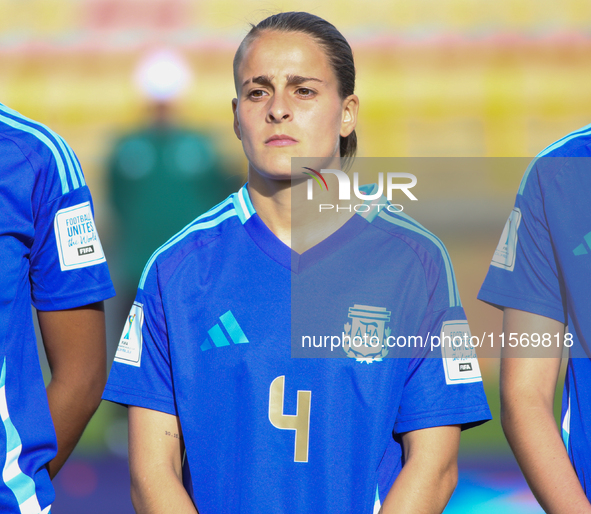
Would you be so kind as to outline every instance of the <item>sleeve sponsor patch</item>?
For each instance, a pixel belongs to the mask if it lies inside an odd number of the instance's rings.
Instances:
[[[446,383],[447,385],[456,384],[478,382],[482,380],[476,353],[470,342],[471,334],[467,320],[453,320],[451,321],[445,321],[442,326],[441,337],[441,345]]]
[[[522,216],[520,209],[516,207],[511,213],[505,225],[499,242],[492,259],[491,265],[511,271],[513,271],[515,263],[516,251],[518,236],[518,230]]]
[[[61,271],[86,267],[105,262],[105,258],[91,211],[90,201],[59,210],[55,216],[54,227]]]
[[[142,345],[142,330],[144,318],[143,309],[143,305],[139,303],[134,302],[125,324],[114,360],[120,363],[140,367],[141,363]]]

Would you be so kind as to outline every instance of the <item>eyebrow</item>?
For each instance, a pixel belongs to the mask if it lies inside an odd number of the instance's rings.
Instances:
[[[286,77],[287,86],[292,86],[301,84],[306,82],[313,81],[321,83],[325,82],[317,78],[311,77],[305,77],[297,75],[288,74]],[[272,81],[275,76],[264,75],[260,75],[246,80],[242,85],[243,87],[252,82],[253,83],[273,88]]]

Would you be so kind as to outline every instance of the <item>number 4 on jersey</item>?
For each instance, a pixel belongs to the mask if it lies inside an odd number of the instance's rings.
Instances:
[[[311,395],[311,391],[307,391],[301,390],[297,391],[297,406],[295,415],[287,415],[283,414],[284,402],[285,376],[279,376],[273,380],[270,386],[269,395],[269,420],[274,427],[284,430],[295,430],[295,439],[294,462],[308,462],[309,434]]]

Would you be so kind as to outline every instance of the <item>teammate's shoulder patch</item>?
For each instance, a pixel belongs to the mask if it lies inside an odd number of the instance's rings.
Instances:
[[[114,360],[119,363],[126,364],[138,367],[141,365],[142,343],[142,329],[144,318],[143,305],[135,301],[128,315],[127,321],[124,327]]]
[[[57,212],[54,219],[54,228],[61,270],[63,271],[86,267],[105,262],[105,257],[91,211],[90,202],[86,202],[62,209]]]
[[[510,271],[513,271],[515,264],[516,252],[518,236],[518,230],[522,217],[520,209],[515,207],[512,211],[505,225],[499,242],[491,262],[491,265]]]
[[[481,374],[475,350],[470,343],[471,334],[467,320],[452,320],[443,322],[441,334],[441,344],[446,385],[477,382],[482,381]]]

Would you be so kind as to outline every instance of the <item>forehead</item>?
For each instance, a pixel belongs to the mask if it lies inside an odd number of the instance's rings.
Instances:
[[[279,78],[288,75],[296,75],[316,78],[328,82],[333,82],[335,78],[324,49],[317,41],[307,34],[292,32],[264,31],[247,45],[238,68],[238,83],[242,85],[243,81],[255,76],[266,75]]]

